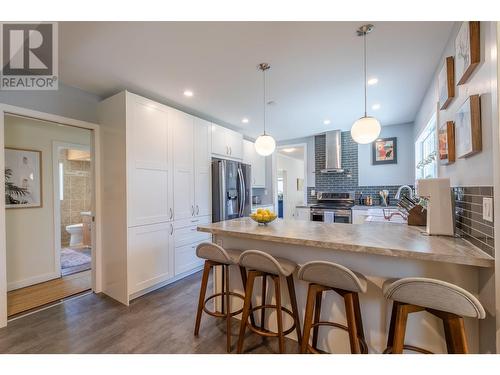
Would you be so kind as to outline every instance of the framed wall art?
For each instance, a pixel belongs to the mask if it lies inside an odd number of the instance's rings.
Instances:
[[[438,153],[440,162],[445,165],[450,164],[455,162],[456,155],[455,150],[455,126],[453,121],[448,121],[439,128],[439,132],[438,136],[439,144]]]
[[[374,165],[393,164],[397,164],[397,137],[392,137],[390,138],[383,138],[375,140],[372,144],[372,164]]]
[[[445,61],[440,71],[438,78],[439,103],[439,107],[442,111],[447,108],[453,99],[455,95],[454,65],[454,56],[448,56]]]
[[[455,130],[456,152],[456,156],[459,158],[463,158],[471,156],[481,151],[482,147],[481,115],[480,112],[480,98],[478,94],[471,96],[464,102],[455,115]]]
[[[19,208],[42,207],[42,171],[41,162],[42,156],[41,151],[5,147],[5,200],[6,208]]]
[[[465,84],[474,70],[480,62],[480,21],[468,21],[462,23],[462,24],[455,40],[455,68],[457,85]]]

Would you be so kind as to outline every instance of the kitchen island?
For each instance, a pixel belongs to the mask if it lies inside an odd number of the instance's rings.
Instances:
[[[322,260],[336,262],[365,275],[369,281],[367,293],[360,295],[361,307],[366,338],[371,353],[380,353],[385,349],[391,307],[391,303],[385,300],[380,287],[386,279],[412,276],[431,277],[454,283],[477,295],[479,291],[479,269],[493,267],[493,258],[463,239],[449,237],[427,236],[422,228],[387,223],[347,224],[329,224],[314,222],[277,220],[267,226],[260,226],[248,218],[244,218],[199,226],[197,230],[214,234],[214,241],[223,247],[243,250],[256,249],[264,251],[272,255],[287,258],[299,264],[314,260]],[[422,346],[434,352],[445,352],[444,336],[440,321],[426,313],[417,313],[409,318],[406,339],[408,344]],[[331,352],[344,353],[349,352],[347,333],[342,331],[325,329],[320,334],[320,347]],[[343,303],[335,293],[327,293],[323,301],[323,319],[345,322]],[[466,318],[466,326],[471,352],[479,352],[479,322]],[[307,290],[307,283],[296,280],[296,290],[302,320]],[[231,286],[238,291],[243,291],[237,272],[232,272]],[[269,328],[275,329],[275,314],[269,314]],[[286,320],[285,327],[292,322]],[[235,306],[241,302],[234,300]],[[261,290],[257,284],[255,290]]]

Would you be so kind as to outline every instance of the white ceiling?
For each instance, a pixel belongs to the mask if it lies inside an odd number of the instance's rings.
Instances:
[[[235,127],[251,138],[262,132],[262,76],[256,65],[261,62],[271,63],[269,99],[277,103],[268,107],[269,119],[268,131],[278,140],[292,139],[334,129],[348,129],[363,112],[362,38],[356,36],[355,31],[362,22],[88,22],[65,22],[60,24],[60,74],[62,82],[105,97],[125,89]],[[438,63],[453,26],[453,22],[375,22],[375,31],[368,36],[368,77],[377,76],[380,82],[368,89],[368,113],[374,115],[385,125],[412,122]],[[190,89],[195,93],[192,98],[183,97],[184,89]],[[370,106],[378,102],[382,107],[377,111],[371,111]],[[248,124],[241,124],[242,117],[250,118]],[[330,119],[332,124],[324,125],[323,119]]]

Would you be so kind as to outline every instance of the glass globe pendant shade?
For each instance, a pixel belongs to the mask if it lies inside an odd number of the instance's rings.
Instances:
[[[359,119],[352,125],[351,130],[351,135],[354,141],[360,144],[366,144],[370,143],[374,141],[380,136],[381,126],[379,122],[376,118],[366,116]]]
[[[276,147],[276,143],[273,137],[269,135],[265,134],[263,134],[258,137],[255,142],[255,149],[258,154],[262,156],[266,156],[271,155],[274,151]]]

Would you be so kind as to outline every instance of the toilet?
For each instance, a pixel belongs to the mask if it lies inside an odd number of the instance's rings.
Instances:
[[[70,234],[70,242],[69,246],[77,246],[82,245],[83,237],[83,223],[77,223],[79,224],[75,224],[69,225],[65,227],[66,231]]]

